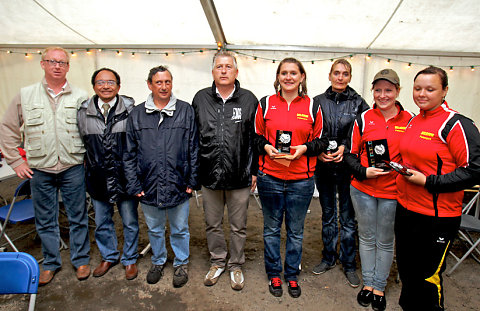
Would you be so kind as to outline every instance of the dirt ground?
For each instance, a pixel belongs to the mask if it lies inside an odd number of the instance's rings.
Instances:
[[[129,281],[125,279],[122,265],[115,266],[105,276],[98,278],[91,277],[81,282],[76,279],[74,270],[70,263],[68,250],[62,250],[63,268],[47,286],[40,287],[37,295],[36,310],[129,310],[133,309],[146,310],[268,310],[371,310],[358,305],[355,298],[360,288],[354,289],[347,284],[340,265],[320,276],[314,275],[310,270],[320,261],[322,248],[321,235],[321,208],[317,198],[313,199],[310,207],[311,211],[306,217],[302,266],[303,271],[299,277],[302,293],[300,298],[294,299],[289,296],[284,283],[284,295],[278,299],[269,293],[263,261],[263,220],[261,211],[255,200],[251,197],[248,215],[247,241],[245,248],[246,262],[244,266],[245,288],[241,291],[231,290],[228,273],[224,273],[215,286],[207,287],[203,285],[203,279],[209,268],[209,256],[206,244],[205,227],[202,208],[197,207],[194,199],[190,199],[190,248],[189,281],[183,288],[175,289],[172,285],[172,269],[173,254],[170,247],[164,277],[155,285],[146,284],[146,275],[150,266],[150,253],[138,259],[139,275],[135,280]],[[450,277],[444,276],[445,310],[480,310],[480,266],[473,259],[469,258]],[[401,310],[398,303],[401,284],[395,282],[397,270],[394,262],[386,290],[387,310]],[[29,295],[2,295],[0,299],[0,310],[16,311],[28,309]],[[39,239],[32,235],[18,242],[16,247],[41,259],[41,247]],[[94,222],[90,220],[91,261],[92,271],[101,260],[94,238]],[[10,201],[13,190],[20,179],[14,178],[0,183],[0,194]],[[139,252],[148,244],[147,228],[140,208],[140,230]],[[68,222],[63,214],[60,218],[62,238],[68,243]],[[34,228],[34,223],[7,227],[7,231],[12,236],[19,230]],[[122,238],[119,214],[115,213],[115,219],[121,248]],[[457,241],[454,246],[454,251],[460,251],[465,248]],[[454,260],[450,255],[447,260],[448,266],[453,266]],[[285,231],[282,236],[284,248]],[[357,266],[360,272],[359,259]]]

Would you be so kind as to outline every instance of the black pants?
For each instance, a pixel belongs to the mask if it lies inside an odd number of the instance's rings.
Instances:
[[[397,264],[402,284],[402,288],[399,303],[403,310],[444,310],[443,282],[442,274],[446,267],[446,257],[460,226],[461,217],[440,217],[428,216],[409,211],[399,204],[397,207],[395,225],[396,248]]]

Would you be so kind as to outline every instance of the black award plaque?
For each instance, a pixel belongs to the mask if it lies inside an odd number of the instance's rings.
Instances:
[[[374,167],[381,168],[385,170],[390,170],[391,168],[385,163],[390,161],[388,146],[386,139],[379,139],[381,140],[367,141],[366,144],[366,149],[369,167]]]
[[[279,153],[290,154],[290,149],[292,136],[292,132],[291,131],[277,130],[276,133],[275,147],[278,151]]]

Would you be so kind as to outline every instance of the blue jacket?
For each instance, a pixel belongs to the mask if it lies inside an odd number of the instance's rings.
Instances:
[[[129,97],[121,95],[117,95],[117,101],[109,113],[106,124],[103,115],[97,107],[98,100],[98,96],[97,95],[83,102],[77,114],[78,127],[86,149],[85,162],[86,182],[87,190],[93,199],[112,203],[129,198],[125,192],[126,179],[123,170],[123,155],[125,148],[125,134],[127,117],[134,106],[134,100]]]
[[[127,147],[123,157],[125,173],[127,180],[127,192],[132,196],[144,191],[145,195],[139,199],[144,204],[165,208],[175,207],[189,199],[190,195],[186,193],[187,187],[198,190],[198,135],[193,108],[187,103],[176,99],[175,107],[171,115],[166,111],[151,110],[145,107],[145,102],[133,108],[127,122]]]

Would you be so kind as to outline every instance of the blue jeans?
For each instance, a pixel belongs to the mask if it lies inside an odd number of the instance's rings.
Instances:
[[[174,267],[188,263],[189,253],[189,243],[190,237],[188,224],[189,208],[189,201],[187,200],[175,207],[165,209],[141,203],[142,208],[148,228],[148,234],[153,254],[151,260],[154,265],[164,265],[167,259],[167,252],[165,244],[165,234],[167,214],[170,226],[170,243],[175,256],[173,265]]]
[[[285,225],[287,233],[286,242],[286,250],[284,268],[284,278],[286,281],[297,280],[297,276],[300,272],[299,268],[301,261],[305,217],[314,192],[314,182],[313,178],[298,180],[281,180],[258,171],[257,180],[258,193],[262,204],[262,209],[264,220],[264,254],[265,268],[269,279],[273,277],[279,277],[282,271],[282,267],[280,251],[281,235],[281,228],[285,214]]]
[[[88,229],[88,220],[86,206],[86,194],[84,176],[84,165],[76,165],[58,174],[48,173],[33,168],[34,175],[30,182],[35,215],[36,229],[42,243],[42,250],[44,258],[43,266],[45,270],[56,270],[62,266],[59,248],[60,242],[60,233],[58,221],[59,208],[58,195],[58,191],[60,190],[69,223],[70,256],[72,264],[77,268],[80,266],[89,264],[90,258],[89,253],[90,249]]]
[[[95,224],[96,222],[95,237],[96,241],[103,260],[110,262],[117,262],[120,257],[120,253],[117,248],[118,244],[117,237],[113,220],[114,208],[114,204],[104,201],[99,201],[92,198],[92,202],[95,210]],[[117,202],[118,211],[122,219],[124,239],[123,252],[121,259],[122,264],[125,266],[136,263],[138,256],[138,239],[139,235],[138,214],[138,202],[134,199]]]
[[[394,253],[394,232],[395,216],[397,200],[377,198],[369,195],[351,186],[350,191],[353,205],[355,210],[358,223],[359,241],[359,249],[362,267],[363,286],[369,286],[380,291],[384,291],[387,283],[387,279],[389,275]]]
[[[355,256],[356,254],[356,226],[354,210],[351,201],[349,188],[350,186],[350,174],[334,171],[315,173],[315,181],[319,194],[319,198],[322,209],[322,237],[324,248],[322,252],[323,256],[322,261],[331,266],[335,263],[337,258],[339,258],[345,272],[356,270]],[[337,254],[338,228],[337,221],[337,192],[338,194],[338,201],[340,228],[340,255]]]

